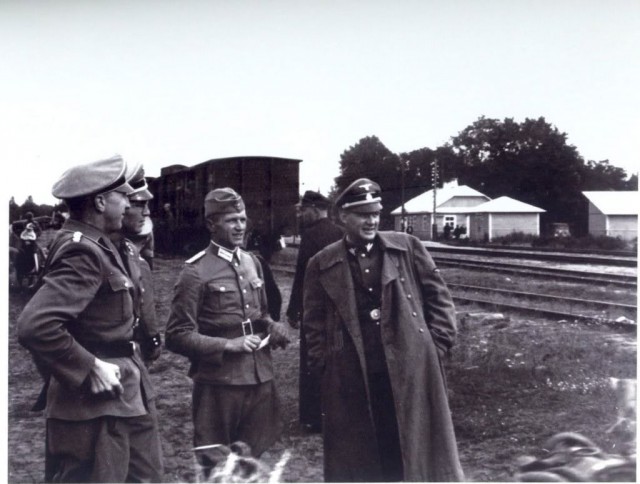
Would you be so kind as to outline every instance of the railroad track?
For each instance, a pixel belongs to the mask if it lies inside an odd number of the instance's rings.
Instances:
[[[637,257],[629,255],[603,255],[595,253],[565,253],[538,251],[531,249],[505,249],[465,248],[450,246],[446,246],[425,244],[425,245],[434,258],[439,254],[456,254],[464,257],[470,256],[494,257],[536,260],[551,262],[562,263],[601,265],[624,267],[638,267]]]
[[[560,280],[586,283],[609,284],[630,287],[637,287],[637,276],[621,274],[610,274],[546,267],[538,267],[522,264],[489,261],[467,260],[456,258],[450,258],[433,255],[434,259],[440,267],[453,267],[473,269],[496,272],[535,276],[545,278],[552,278],[556,280]]]
[[[528,313],[560,320],[575,320],[579,321],[596,320],[602,323],[635,330],[636,326],[625,321],[620,323],[608,317],[608,313],[617,310],[632,316],[635,322],[637,315],[637,305],[605,301],[590,300],[511,290],[490,288],[482,286],[475,286],[453,283],[446,283],[451,290],[454,300],[459,303],[473,304],[522,313]],[[484,292],[490,294],[498,294],[508,297],[523,298],[542,302],[538,305],[532,306],[501,301],[494,299],[462,295],[460,291]],[[552,309],[549,305],[552,303],[563,304],[571,308],[576,306],[594,308],[566,312]],[[275,271],[285,272],[291,274],[295,272],[295,268],[290,265],[274,265],[270,268]],[[473,266],[486,270],[486,265],[483,263]],[[579,277],[580,282],[586,282],[584,277]],[[594,279],[587,278],[588,282],[594,282]],[[611,283],[620,283],[620,281],[607,281]],[[553,274],[555,278],[559,278],[558,274]]]

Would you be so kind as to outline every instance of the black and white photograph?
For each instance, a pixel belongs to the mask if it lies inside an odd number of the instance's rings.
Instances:
[[[640,3],[634,0],[559,0],[552,2],[493,0],[235,0],[0,0],[0,125],[8,256],[6,262],[6,374],[2,402],[5,439],[0,471],[8,483],[423,482],[636,482],[637,341],[640,90]]]

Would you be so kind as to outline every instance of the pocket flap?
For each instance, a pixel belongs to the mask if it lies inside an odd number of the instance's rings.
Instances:
[[[114,292],[123,291],[130,289],[133,285],[131,281],[128,278],[121,274],[113,274],[108,277],[108,281],[111,288]]]
[[[263,282],[261,279],[258,278],[251,281],[251,284],[254,289],[257,289],[262,287],[264,283]]]
[[[227,292],[236,292],[235,284],[222,282],[211,282],[207,284],[207,289],[212,292],[222,293]]]

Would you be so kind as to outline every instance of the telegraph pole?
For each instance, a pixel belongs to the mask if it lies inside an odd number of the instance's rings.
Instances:
[[[401,170],[401,211],[402,229],[403,233],[407,231],[407,224],[405,206],[405,164],[404,160],[400,154]]]
[[[432,223],[432,240],[436,241],[437,237],[437,232],[436,209],[437,204],[436,201],[437,190],[438,172],[438,167],[437,160],[435,157],[432,163],[432,172],[433,194],[433,200]]]

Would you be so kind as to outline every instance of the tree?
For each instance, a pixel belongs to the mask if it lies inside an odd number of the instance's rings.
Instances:
[[[583,183],[582,187],[584,191],[630,190],[637,190],[637,176],[635,176],[635,183],[633,177],[627,179],[627,174],[625,170],[611,165],[608,159],[596,162],[590,159],[585,166],[583,172]]]
[[[518,123],[509,117],[503,121],[481,117],[453,138],[450,145],[456,157],[460,182],[472,186],[492,198],[505,195],[547,210],[542,218],[544,222],[574,222],[583,208],[582,187],[582,177],[584,170],[584,162],[575,147],[567,144],[567,135],[551,125],[542,117]],[[578,224],[573,224],[574,231],[585,231],[584,221],[580,220]]]

